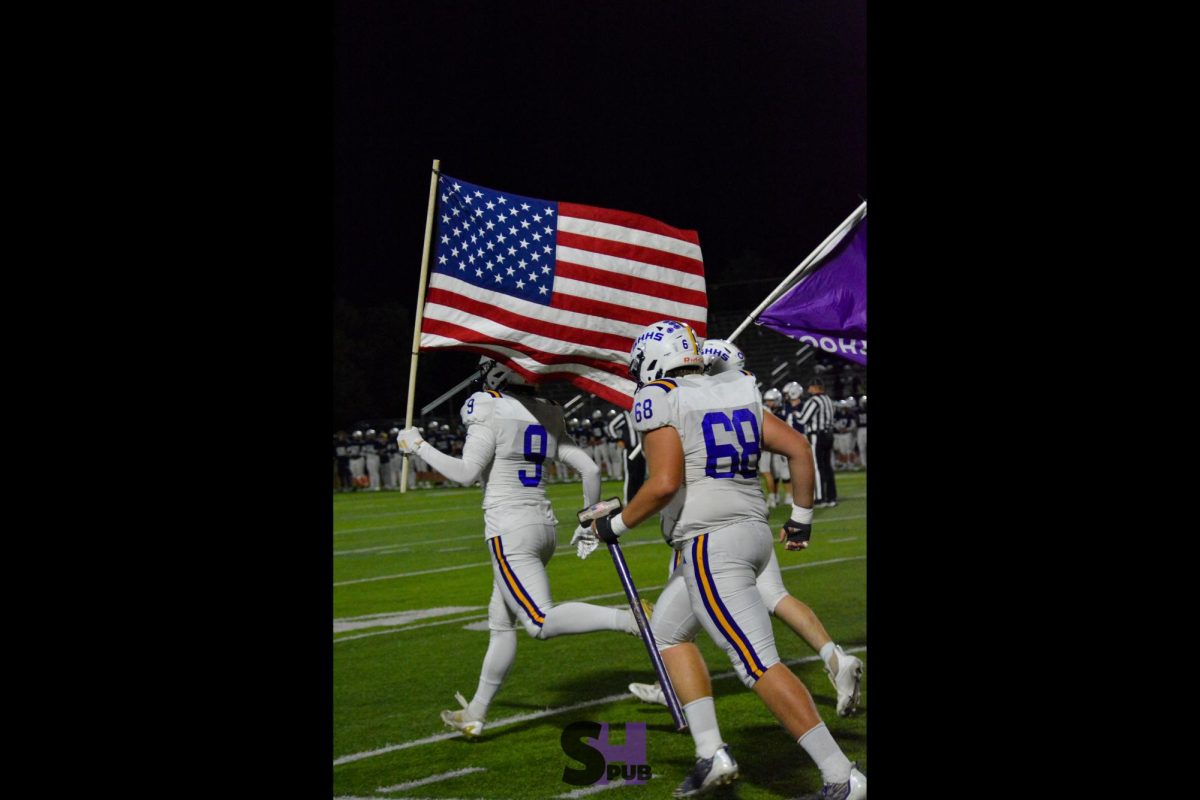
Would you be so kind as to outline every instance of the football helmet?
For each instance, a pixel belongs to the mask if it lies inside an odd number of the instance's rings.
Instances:
[[[355,430],[352,434],[352,439],[362,439],[363,435],[362,430]]]
[[[694,331],[685,323],[674,320],[663,320],[652,324],[636,337],[630,353],[629,374],[640,386],[663,377],[670,371],[683,367],[704,367],[704,361]]]
[[[787,396],[789,400],[796,400],[800,398],[803,393],[803,389],[799,383],[792,380],[783,387],[783,394]]]
[[[776,407],[782,400],[782,393],[777,389],[771,388],[762,393],[763,401],[770,408]]]
[[[593,411],[592,415],[592,419],[597,420],[601,419],[602,415],[601,411],[597,409]]]
[[[478,365],[481,383],[484,388],[499,390],[507,386],[527,385],[525,379],[518,373],[509,367],[490,356],[482,356]]]
[[[743,369],[745,364],[745,356],[743,352],[730,342],[720,339],[710,339],[705,341],[701,350],[707,374],[715,374],[732,370]]]

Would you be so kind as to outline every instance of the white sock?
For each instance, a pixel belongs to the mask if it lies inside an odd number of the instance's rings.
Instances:
[[[637,626],[632,614],[628,609],[617,609],[579,602],[568,602],[556,606],[544,613],[546,618],[543,624],[541,638],[546,639],[561,635],[576,634],[602,630],[609,630],[627,632],[637,632]]]
[[[515,658],[517,637],[517,632],[511,629],[502,631],[490,631],[489,647],[485,655],[479,681],[475,695],[464,712],[468,719],[484,720],[491,702],[504,680]]]
[[[852,767],[851,763],[842,752],[823,722],[821,722],[798,739],[798,743],[810,756],[820,771],[824,783],[840,784],[848,781]]]
[[[712,758],[716,752],[723,744],[716,717],[713,697],[702,697],[682,707],[694,740],[697,758]]]
[[[831,641],[825,644],[819,651],[819,655],[822,660],[830,670],[836,673],[836,663],[830,661],[835,654],[835,644]]]

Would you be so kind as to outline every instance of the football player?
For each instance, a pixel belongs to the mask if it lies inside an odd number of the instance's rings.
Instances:
[[[478,364],[483,388],[470,396],[460,410],[467,432],[461,460],[448,455],[422,440],[415,428],[405,428],[398,437],[401,451],[419,454],[434,468],[451,480],[468,485],[483,477],[484,538],[491,555],[494,581],[489,610],[490,638],[475,695],[469,703],[456,692],[461,709],[441,712],[443,723],[471,738],[481,735],[490,705],[515,657],[518,623],[535,639],[605,630],[639,635],[632,611],[578,602],[553,603],[545,567],[555,552],[557,520],[545,492],[544,460],[558,457],[583,474],[584,506],[598,502],[601,489],[598,466],[566,435],[562,406],[537,395],[518,372],[485,355]],[[589,529],[578,527],[572,540],[579,550],[596,544]]]
[[[861,660],[847,653],[834,642],[813,610],[790,594],[784,586],[777,558],[772,550],[767,567],[757,578],[756,583],[767,611],[782,620],[821,657],[827,674],[837,693],[836,710],[839,716],[849,716],[856,708],[860,699],[860,686],[863,669]],[[730,343],[711,339],[704,344],[705,372],[711,375],[734,370],[744,370],[745,355]],[[666,705],[666,699],[659,684],[629,684],[630,691],[644,701]],[[661,599],[656,607],[661,621],[666,608]],[[715,354],[718,350],[726,353],[726,359]],[[669,575],[673,572],[675,563],[668,568]]]
[[[786,459],[780,458],[769,452],[760,453],[759,469],[767,484],[767,505],[769,510],[779,505],[779,498],[785,495],[785,483],[787,487],[786,495],[790,497],[790,473],[787,466]],[[771,388],[762,394],[762,402],[769,411],[777,416],[782,416],[782,393],[777,389]]]
[[[773,415],[763,413],[753,374],[737,369],[706,378],[693,331],[684,323],[667,319],[649,326],[636,340],[631,352],[630,372],[640,384],[633,401],[635,424],[642,435],[650,476],[626,508],[592,524],[597,536],[607,543],[661,510],[664,535],[680,555],[664,595],[683,579],[692,615],[680,615],[672,602],[670,619],[665,619],[661,601],[652,629],[696,742],[697,762],[690,776],[675,790],[676,797],[691,797],[737,777],[737,766],[720,737],[707,669],[691,641],[699,624],[726,651],[740,678],[753,690],[815,762],[824,779],[820,797],[860,800],[866,797],[866,778],[845,756],[822,721],[807,689],[778,657],[766,606],[756,585],[756,577],[767,569],[773,549],[766,507],[757,478],[757,459],[762,448],[788,457],[798,501],[779,535],[789,551],[806,548],[811,533],[814,468],[808,441]]]

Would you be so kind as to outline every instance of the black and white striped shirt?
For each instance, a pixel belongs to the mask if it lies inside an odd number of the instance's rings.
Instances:
[[[607,425],[606,430],[611,440],[623,440],[630,451],[638,446],[640,439],[638,432],[634,429],[632,414],[626,411],[613,418]]]
[[[801,410],[799,421],[804,424],[805,433],[812,434],[818,432],[828,432],[832,430],[834,417],[834,407],[832,401],[827,394],[822,393],[809,396]]]

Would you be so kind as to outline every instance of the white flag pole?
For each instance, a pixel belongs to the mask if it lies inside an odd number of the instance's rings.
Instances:
[[[725,338],[731,342],[773,302],[808,273],[804,272],[836,245],[851,227],[866,216],[867,202],[864,202],[848,217],[805,259],[787,276],[731,335]]]
[[[418,361],[424,302],[427,284],[429,256],[436,197],[437,184],[440,160],[434,159],[432,163],[432,170],[420,276],[414,330],[406,412],[406,427],[412,427],[414,409]],[[406,493],[410,458],[406,453],[403,461],[400,488],[402,493]]]

